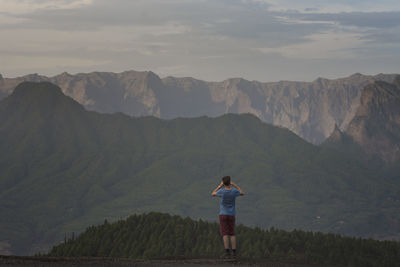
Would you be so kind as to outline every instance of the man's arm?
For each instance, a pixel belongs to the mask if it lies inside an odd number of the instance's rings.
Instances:
[[[214,190],[211,195],[214,196],[216,196],[217,191],[223,186],[223,185],[222,181],[219,186],[216,188]]]
[[[239,190],[241,196],[245,195],[244,194],[244,193],[239,186],[238,187],[235,183],[231,182],[231,185],[237,189]]]

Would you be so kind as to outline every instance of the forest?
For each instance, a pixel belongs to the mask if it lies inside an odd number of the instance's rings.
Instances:
[[[188,217],[184,218],[179,216],[162,213],[151,212],[151,213],[136,215],[110,223],[106,219],[102,225],[88,227],[83,233],[75,238],[74,234],[65,237],[64,242],[52,248],[47,256],[63,256],[74,257],[83,256],[136,258],[141,259],[154,259],[174,257],[193,258],[218,257],[223,254],[223,247],[219,231],[219,224],[202,220],[194,220]],[[337,234],[306,231],[299,230],[287,231],[274,228],[267,229],[253,228],[241,224],[236,227],[239,258],[265,259],[306,263],[331,264],[366,267],[371,266],[400,266],[400,243],[392,241],[382,241],[342,236]]]

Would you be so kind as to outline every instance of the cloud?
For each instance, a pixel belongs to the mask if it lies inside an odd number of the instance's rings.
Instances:
[[[7,14],[3,13],[0,13],[0,25],[2,25],[2,28],[5,28],[10,26],[14,24],[22,24],[26,22],[26,19],[20,18]]]
[[[389,11],[400,10],[400,5],[399,1],[395,0],[384,0],[380,1],[372,0],[334,0],[336,1],[328,0],[250,0],[258,3],[264,3],[268,5],[268,10],[273,11],[284,12],[293,11],[297,12],[306,13],[330,13],[355,12],[382,12]]]
[[[395,45],[395,48],[397,48],[397,52],[395,53],[399,53],[400,36],[400,27],[394,27],[392,28],[379,31],[373,30],[367,31],[363,38],[362,39],[366,40],[368,43],[384,45],[386,48],[386,46]]]
[[[378,5],[371,1],[349,1],[339,0],[334,2],[325,0],[175,0],[51,0],[23,1],[0,0],[0,62],[11,62],[9,66],[2,64],[2,73],[21,74],[42,70],[44,74],[53,74],[57,71],[121,71],[129,69],[159,71],[161,75],[192,76],[203,79],[220,80],[234,76],[240,76],[250,79],[271,80],[306,77],[312,79],[316,76],[325,76],[321,73],[324,69],[327,76],[341,73],[350,68],[349,59],[354,63],[354,72],[368,72],[366,62],[375,55],[383,55],[382,60],[387,60],[388,53],[393,56],[392,60],[398,58],[400,48],[396,47],[400,30],[398,24],[400,15],[395,11],[366,13]],[[24,67],[23,59],[30,63]],[[389,8],[380,1],[381,7]],[[374,62],[379,62],[378,58],[374,56]],[[352,13],[342,13],[347,10]]]
[[[303,43],[273,48],[256,48],[260,51],[267,54],[272,53],[277,53],[286,58],[307,59],[336,59],[340,58],[347,59],[356,57],[353,48],[362,46],[365,41],[361,40],[362,35],[358,34],[331,32],[325,32],[323,33],[313,34],[306,37],[308,41]]]
[[[44,70],[48,70],[49,66],[58,70],[66,69],[71,68],[90,68],[96,66],[103,65],[109,63],[108,61],[104,61],[93,59],[86,59],[78,57],[60,56],[48,56],[44,55],[32,56],[10,55],[2,56],[2,64],[5,64],[9,70],[14,70],[18,71],[22,68],[23,69],[35,69],[37,73]]]
[[[400,11],[392,11],[388,12],[356,12],[348,13],[326,14],[328,13],[317,14],[313,13],[309,14],[293,14],[288,16],[296,17],[304,21],[312,22],[315,21],[319,21],[334,22],[342,24],[341,25],[361,27],[375,28],[382,29],[400,26]]]
[[[0,13],[17,14],[22,14],[34,12],[40,10],[52,10],[69,9],[73,9],[93,4],[93,0],[35,0],[0,0]]]
[[[304,14],[296,13],[287,13],[282,17],[282,21],[285,21],[297,23],[312,23],[331,24],[332,28],[340,29],[340,30],[360,35],[360,39],[366,41],[359,45],[367,45],[370,43],[375,43],[375,48],[378,43],[383,49],[387,44],[394,43],[400,43],[398,36],[400,36],[400,11],[391,11],[389,12],[363,12],[341,13],[333,14],[321,13],[323,14],[315,13]]]

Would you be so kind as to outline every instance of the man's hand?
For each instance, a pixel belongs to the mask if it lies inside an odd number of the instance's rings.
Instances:
[[[236,183],[231,182],[231,185],[237,189],[239,190],[241,196],[245,195],[244,194],[244,193],[240,188],[240,187],[235,184]]]
[[[215,189],[214,190],[212,193],[212,196],[216,196],[217,191],[221,188],[222,188],[224,184],[223,183],[222,181],[219,186]]]

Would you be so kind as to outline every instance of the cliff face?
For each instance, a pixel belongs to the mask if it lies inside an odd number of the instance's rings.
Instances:
[[[269,83],[264,83],[236,78],[230,79],[220,82],[209,82],[188,78],[180,78],[168,77],[161,79],[155,74],[151,72],[128,71],[120,73],[112,73],[98,72],[72,75],[65,73],[52,77],[41,76],[36,74],[10,79],[4,78],[0,80],[0,99],[10,94],[14,87],[23,81],[49,81],[61,87],[62,91],[82,104],[88,109],[106,113],[121,112],[134,116],[142,116],[151,115],[167,119],[179,117],[216,116],[226,113],[252,113],[264,121],[276,125],[286,127],[307,140],[314,143],[320,143],[328,137],[334,128],[335,124],[342,130],[346,128],[359,106],[361,93],[364,86],[378,80],[389,82],[393,81],[395,75],[384,75],[368,76],[356,74],[346,78],[331,80],[319,78],[312,82],[293,82],[285,81]]]
[[[48,81],[57,85],[62,89],[63,93],[73,98],[88,109],[106,113],[122,112],[133,116],[149,115],[160,116],[160,112],[157,98],[155,92],[160,90],[163,86],[162,82],[158,76],[151,72],[141,72],[129,71],[120,73],[95,72],[86,74],[80,74],[72,75],[65,73],[52,77],[41,76],[36,74],[29,75],[12,79],[7,79],[0,80],[0,92],[3,92],[3,97],[11,93],[14,88],[20,83],[24,81],[35,81],[33,82]]]
[[[226,112],[242,113],[247,112],[254,114],[264,121],[270,123],[288,128],[300,136],[313,143],[320,143],[328,137],[334,128],[336,123],[340,129],[345,129],[354,115],[359,103],[359,98],[364,86],[376,80],[391,80],[394,78],[390,75],[366,76],[356,74],[347,78],[332,80],[324,79],[320,78],[311,83],[303,82],[291,82],[285,81],[274,83],[269,83],[251,82],[240,79],[231,79],[221,83],[210,84],[210,87],[214,101],[224,103]]]
[[[347,135],[351,136],[354,141],[360,145],[367,155],[377,156],[387,162],[391,162],[400,160],[400,76],[398,76],[393,84],[382,82],[376,82],[365,87],[360,99],[360,105],[354,117],[350,123],[346,132]]]

